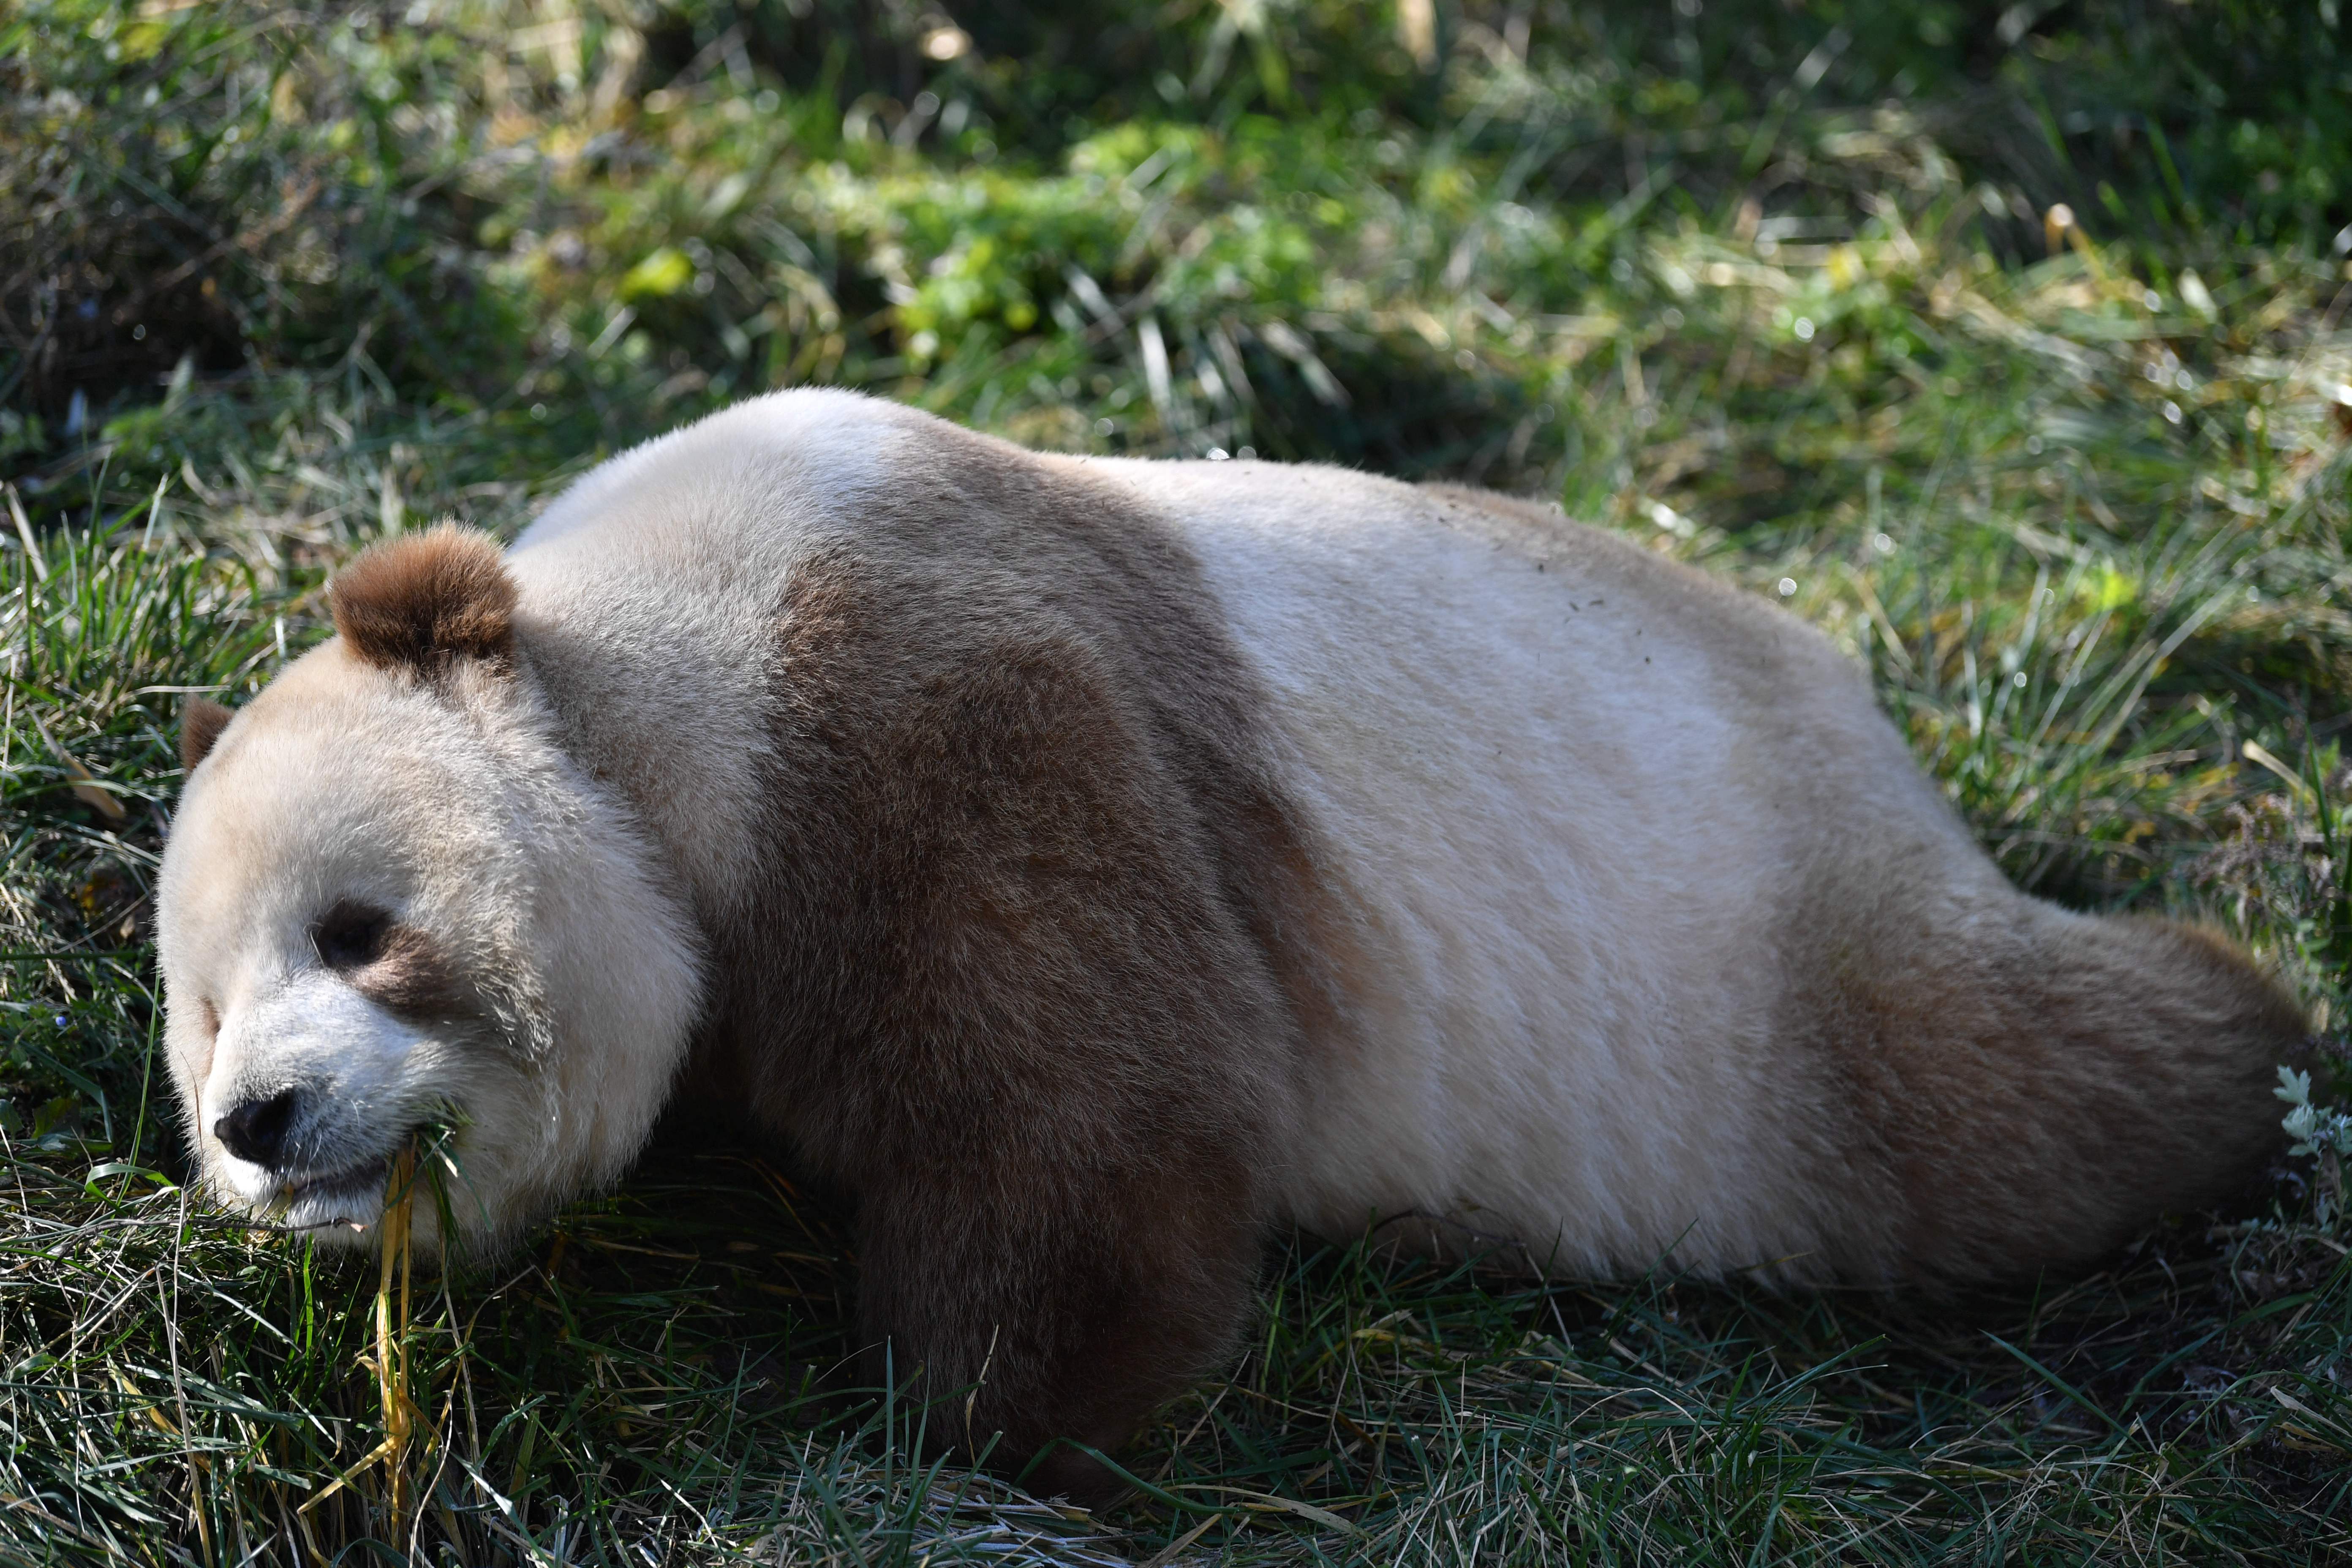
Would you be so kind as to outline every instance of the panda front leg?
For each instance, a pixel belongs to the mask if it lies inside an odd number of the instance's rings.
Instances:
[[[860,1256],[859,1325],[876,1384],[886,1375],[915,1398],[899,1427],[928,1449],[950,1448],[1022,1479],[1035,1493],[1098,1501],[1118,1490],[1118,1479],[1085,1451],[1115,1452],[1156,1406],[1214,1369],[1236,1343],[1245,1317],[1261,1238],[1246,1169],[1209,1151],[1180,1163],[1141,1138],[1130,1165],[1073,1157],[1049,1125],[1014,1126],[985,1139],[946,1137],[937,1153],[867,1184],[858,1199]]]
[[[862,1336],[929,1402],[927,1436],[978,1455],[1042,1492],[1108,1493],[1110,1475],[1072,1445],[1110,1452],[1160,1403],[1215,1369],[1241,1335],[1304,1047],[1261,929],[1271,925],[1236,862],[1278,813],[1254,795],[1249,769],[1216,750],[1213,712],[1177,733],[1115,637],[1026,628],[992,642],[960,592],[950,627],[897,625],[906,596],[884,602],[852,577],[825,589],[813,566],[793,616],[796,702],[773,741],[793,769],[771,846],[776,920],[720,968],[746,989],[728,1016],[747,1054],[750,1097],[811,1164],[856,1198]]]

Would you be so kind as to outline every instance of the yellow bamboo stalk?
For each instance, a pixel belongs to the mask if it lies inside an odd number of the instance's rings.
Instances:
[[[414,1435],[415,1407],[410,1395],[410,1283],[413,1255],[411,1220],[416,1152],[414,1142],[393,1161],[380,1227],[380,1284],[374,1299],[374,1354],[359,1359],[376,1374],[385,1432],[385,1437],[355,1464],[304,1502],[297,1512],[305,1515],[381,1461],[387,1470],[386,1499],[395,1542],[404,1535],[414,1501],[410,1495],[409,1451]],[[396,1324],[394,1283],[396,1267],[398,1278]]]
[[[410,1510],[408,1452],[413,1434],[408,1351],[410,1316],[411,1210],[416,1157],[413,1142],[393,1163],[382,1223],[380,1282],[376,1300],[376,1359],[386,1436],[387,1497],[395,1542],[404,1537]],[[395,1258],[399,1275],[397,1326],[394,1330],[392,1287]]]

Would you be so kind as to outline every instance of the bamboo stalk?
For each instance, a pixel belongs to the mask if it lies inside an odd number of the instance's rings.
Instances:
[[[386,1498],[394,1542],[404,1537],[413,1506],[409,1458],[415,1410],[410,1394],[409,1337],[413,1249],[411,1222],[416,1150],[413,1141],[392,1163],[381,1222],[379,1286],[374,1299],[375,1341],[373,1358],[360,1358],[376,1375],[385,1433],[384,1438],[352,1467],[305,1501],[297,1512],[305,1516],[379,1461],[387,1470]],[[396,1327],[394,1283],[396,1268],[398,1279]]]
[[[376,1358],[386,1436],[387,1498],[395,1542],[404,1537],[410,1508],[408,1452],[413,1434],[408,1351],[410,1311],[411,1220],[416,1152],[413,1142],[394,1160],[382,1222],[380,1284],[376,1299]],[[393,1322],[392,1286],[395,1258],[399,1275],[397,1330]]]

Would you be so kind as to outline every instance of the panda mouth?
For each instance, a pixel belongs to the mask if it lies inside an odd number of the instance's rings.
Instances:
[[[390,1163],[387,1157],[378,1156],[327,1172],[309,1172],[289,1177],[283,1188],[285,1197],[291,1203],[368,1195],[380,1201],[389,1173]]]
[[[364,1232],[382,1216],[392,1165],[391,1154],[376,1154],[329,1168],[289,1173],[281,1179],[276,1205],[286,1229],[299,1231],[342,1228]]]
[[[444,1118],[422,1121],[386,1150],[364,1154],[335,1150],[322,1151],[319,1163],[272,1173],[268,1194],[248,1202],[272,1223],[270,1228],[292,1232],[342,1230],[362,1233],[373,1228],[384,1213],[388,1188],[398,1152],[415,1145],[419,1138],[448,1124]]]
[[[380,1218],[390,1161],[380,1157],[331,1170],[291,1174],[283,1180],[273,1205],[278,1227],[293,1233],[336,1229],[365,1231]]]

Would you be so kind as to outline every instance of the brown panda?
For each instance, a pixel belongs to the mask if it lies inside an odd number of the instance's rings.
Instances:
[[[626,1166],[682,1085],[734,1104],[856,1201],[862,1335],[970,1403],[971,1434],[1053,1490],[1099,1475],[1057,1439],[1105,1449],[1234,1346],[1269,1226],[1348,1236],[1397,1219],[1433,1247],[1507,1238],[1548,1268],[1587,1275],[1653,1263],[1795,1282],[1972,1280],[2092,1260],[2157,1215],[2226,1194],[2276,1143],[2271,1070],[2303,1032],[2296,1008],[2221,941],[2176,923],[2070,914],[2008,885],[1874,709],[1863,672],[1783,610],[1524,502],[1320,468],[1037,456],[902,408],[831,392],[752,401],[609,461],[566,491],[510,550],[448,528],[379,544],[334,580],[335,638],[301,657],[244,711],[190,714],[187,788],[161,875],[160,932],[173,1068],[205,1174],[229,1203],[302,1226],[376,1219],[388,1157],[425,1121],[457,1124],[456,1241],[491,1247]]]

